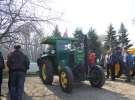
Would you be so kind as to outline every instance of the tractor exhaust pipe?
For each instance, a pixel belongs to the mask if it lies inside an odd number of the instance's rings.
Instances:
[[[88,43],[87,40],[88,42],[87,35],[84,35],[84,59],[85,67],[89,66],[88,65]]]

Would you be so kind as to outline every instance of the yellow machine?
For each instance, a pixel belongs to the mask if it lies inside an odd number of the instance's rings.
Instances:
[[[119,74],[120,70],[120,64],[118,63],[116,64],[115,65],[115,75],[117,76]],[[132,48],[128,49],[128,52],[134,55],[135,55],[135,48]],[[130,70],[130,75],[131,75],[135,74],[135,70]]]
[[[135,48],[131,48],[127,50],[129,51],[128,52],[135,55]]]

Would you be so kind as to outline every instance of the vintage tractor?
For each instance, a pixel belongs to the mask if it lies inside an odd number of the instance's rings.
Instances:
[[[74,45],[78,40],[74,38],[53,37],[49,37],[45,38],[42,40],[42,44],[46,44],[50,46],[49,47],[48,50],[46,50],[39,60],[38,63],[40,71],[40,77],[42,80],[44,84],[52,84],[54,75],[58,75],[59,77],[59,82],[61,87],[63,91],[68,93],[71,92],[75,81],[83,81],[88,80],[91,84],[92,87],[94,87],[100,88],[104,85],[105,81],[105,76],[103,71],[101,67],[97,65],[92,66],[88,64],[87,59],[88,54],[87,51],[87,38],[85,35],[85,39],[84,43],[83,48],[76,48]]]

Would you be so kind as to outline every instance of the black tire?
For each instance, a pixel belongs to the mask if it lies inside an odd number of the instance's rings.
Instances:
[[[91,77],[94,79],[90,81],[92,87],[101,88],[105,83],[105,75],[103,69],[99,66],[95,65],[90,72],[90,77]]]
[[[51,85],[53,81],[53,67],[51,61],[48,59],[43,59],[41,62],[40,73],[40,77],[43,83],[46,84],[50,84]]]
[[[62,88],[63,91],[67,93],[71,93],[73,88],[73,75],[72,72],[70,68],[67,67],[63,68],[60,70],[60,73],[59,73],[59,82],[60,82],[60,86]],[[64,75],[65,77],[63,78],[63,75]],[[63,74],[63,73],[65,73]],[[65,74],[65,75],[64,74]],[[65,82],[64,82],[65,81]]]

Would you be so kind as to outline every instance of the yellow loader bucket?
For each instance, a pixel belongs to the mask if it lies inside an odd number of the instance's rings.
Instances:
[[[119,75],[118,74],[120,70],[120,64],[118,63],[116,64],[115,65],[115,75]]]

